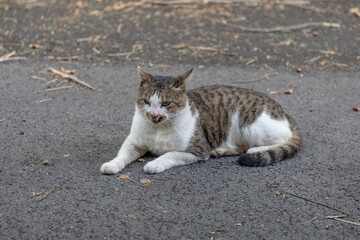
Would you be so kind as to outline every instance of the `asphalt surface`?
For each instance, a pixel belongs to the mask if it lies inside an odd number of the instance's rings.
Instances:
[[[308,201],[311,200],[331,206],[350,214],[343,220],[360,222],[360,159],[360,127],[360,114],[351,108],[360,104],[360,74],[356,71],[321,72],[317,71],[306,72],[302,78],[298,73],[277,69],[278,75],[252,83],[244,84],[235,81],[256,79],[272,71],[266,68],[214,67],[195,67],[194,77],[187,88],[220,83],[244,87],[266,93],[270,91],[293,89],[293,93],[272,95],[297,122],[303,134],[303,146],[294,158],[269,167],[251,168],[238,166],[235,157],[225,157],[174,168],[157,175],[150,175],[143,172],[144,162],[134,162],[120,174],[109,176],[101,175],[99,170],[102,163],[113,158],[129,132],[131,123],[138,80],[135,64],[98,67],[85,63],[69,64],[46,61],[28,61],[11,64],[7,63],[0,65],[0,143],[0,234],[2,239],[227,239],[359,239],[360,226],[323,217],[327,216],[342,215],[339,211]],[[95,87],[94,91],[78,85],[68,89],[53,91],[44,91],[57,86],[45,83],[54,78],[42,70],[49,67],[71,69],[76,70],[78,78]],[[192,67],[187,65],[170,68],[144,68],[156,74],[176,74]],[[300,199],[286,192],[295,194],[309,200]],[[146,156],[144,160],[149,161],[154,157]]]
[[[139,63],[143,65],[168,65],[173,66],[179,63],[195,65],[216,66],[255,66],[267,64],[272,67],[281,66],[293,71],[299,67],[306,69],[328,69],[355,70],[359,68],[360,60],[360,13],[358,0],[297,1],[250,0],[238,3],[203,4],[199,4],[169,5],[150,4],[153,0],[144,1],[114,0],[81,1],[76,0],[0,0],[0,56],[16,50],[18,56],[41,60],[49,59],[68,60],[102,64]],[[333,27],[321,27],[313,23],[329,23]],[[284,27],[296,27],[291,31],[284,31]],[[303,24],[310,24],[304,28],[295,28]],[[244,28],[261,29],[258,31],[250,31]],[[275,27],[279,31],[272,31]]]

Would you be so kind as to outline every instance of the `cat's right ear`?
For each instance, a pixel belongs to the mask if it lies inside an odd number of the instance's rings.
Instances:
[[[140,85],[145,84],[143,83],[151,82],[152,80],[152,75],[146,72],[139,66],[137,68],[140,80]]]

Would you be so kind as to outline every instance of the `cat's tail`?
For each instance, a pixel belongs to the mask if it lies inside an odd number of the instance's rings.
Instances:
[[[239,157],[238,162],[240,165],[252,167],[264,166],[276,163],[281,161],[287,158],[290,158],[294,156],[296,152],[300,149],[302,140],[301,139],[301,135],[300,130],[294,120],[290,116],[286,114],[286,117],[290,124],[290,127],[292,132],[292,136],[285,144],[271,148],[267,149],[267,150],[244,154]]]

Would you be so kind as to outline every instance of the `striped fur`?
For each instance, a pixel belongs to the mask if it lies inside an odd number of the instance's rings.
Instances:
[[[281,161],[285,159],[293,157],[300,148],[302,142],[300,130],[293,119],[288,115],[286,113],[286,117],[290,124],[290,126],[293,136],[284,144],[279,146],[275,146],[274,148],[268,150],[255,153],[250,153],[241,155],[238,159],[238,163],[243,166],[254,167],[264,166],[273,164]]]

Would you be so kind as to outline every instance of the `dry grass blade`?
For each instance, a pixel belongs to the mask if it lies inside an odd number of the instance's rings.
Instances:
[[[111,53],[106,55],[109,57],[124,57],[125,55],[125,59],[129,59],[132,54],[137,53],[135,52],[142,49],[142,45],[140,44],[135,44],[132,46],[132,50],[131,52],[117,53]]]
[[[205,4],[203,5],[210,4],[224,4],[245,3],[251,3],[255,4],[268,3],[268,1],[264,0],[253,1],[247,0],[173,0],[169,1],[159,0],[155,0],[151,1],[147,1],[150,3],[154,5],[162,5],[166,6],[171,5],[180,5],[201,4]],[[283,5],[292,5],[301,6],[306,4],[310,4],[310,1],[303,0],[300,0],[296,1],[284,1],[280,3]]]
[[[50,97],[49,99],[45,99],[39,100],[34,101],[34,102],[39,103],[48,102],[46,101],[51,101],[52,100]]]
[[[232,82],[235,83],[251,83],[260,81],[264,79],[268,80],[272,77],[278,75],[278,73],[276,72],[272,73],[267,73],[258,78],[254,79],[239,81]]]
[[[229,52],[222,50],[212,47],[200,46],[189,46],[190,49],[194,49],[196,50],[203,51],[218,52],[226,56],[229,56],[230,54]]]
[[[38,79],[36,80],[46,81],[47,79],[37,76],[31,76],[32,79]]]
[[[342,219],[338,218],[332,218],[335,220],[340,221],[346,223],[355,225],[360,226],[360,222],[354,222]]]
[[[303,225],[313,221],[319,218],[317,217],[319,216],[316,216],[311,219],[304,222],[297,224],[299,225]]]
[[[305,61],[305,63],[309,64],[314,62],[322,58],[320,57],[322,56],[318,56],[314,57],[310,59]]]
[[[327,55],[334,55],[341,56],[342,54],[338,52],[331,50],[326,50],[314,49],[310,49],[307,51],[312,52],[321,53]]]
[[[10,61],[19,60],[26,60],[26,58],[24,57],[11,57],[16,54],[16,51],[13,51],[13,52],[6,54],[0,57],[0,62]]]
[[[53,91],[65,89],[69,89],[73,87],[74,86],[70,85],[68,86],[64,86],[52,88],[47,89],[44,91]]]
[[[82,85],[92,90],[95,90],[95,88],[84,82],[80,80],[74,76],[68,74],[62,71],[60,71],[56,69],[52,68],[48,68],[47,70],[52,72],[53,73],[62,77],[62,78],[70,80]]]
[[[72,62],[70,61],[75,61],[79,60],[79,56],[74,56],[70,57],[57,57],[56,60],[59,61],[69,61]]]
[[[295,194],[285,191],[281,190],[284,194],[287,194],[300,199],[311,202],[318,205],[326,207],[330,209],[332,209],[342,213],[346,215],[347,216],[348,216],[351,215],[346,212],[342,210],[336,208],[319,202],[309,199],[305,198],[306,197],[299,196]]]
[[[106,7],[104,10],[105,12],[114,11],[121,11],[130,8],[139,7],[145,4],[148,4],[147,0],[141,0],[143,1],[136,2],[132,2],[122,3],[124,2],[115,3],[114,5]]]
[[[279,26],[271,28],[253,28],[241,26],[236,25],[228,23],[222,23],[228,26],[236,28],[243,31],[260,33],[259,32],[265,33],[278,32],[290,32],[308,28],[321,27],[339,28],[342,26],[338,23],[318,22],[308,22],[310,23],[305,23],[296,25],[286,26]]]

